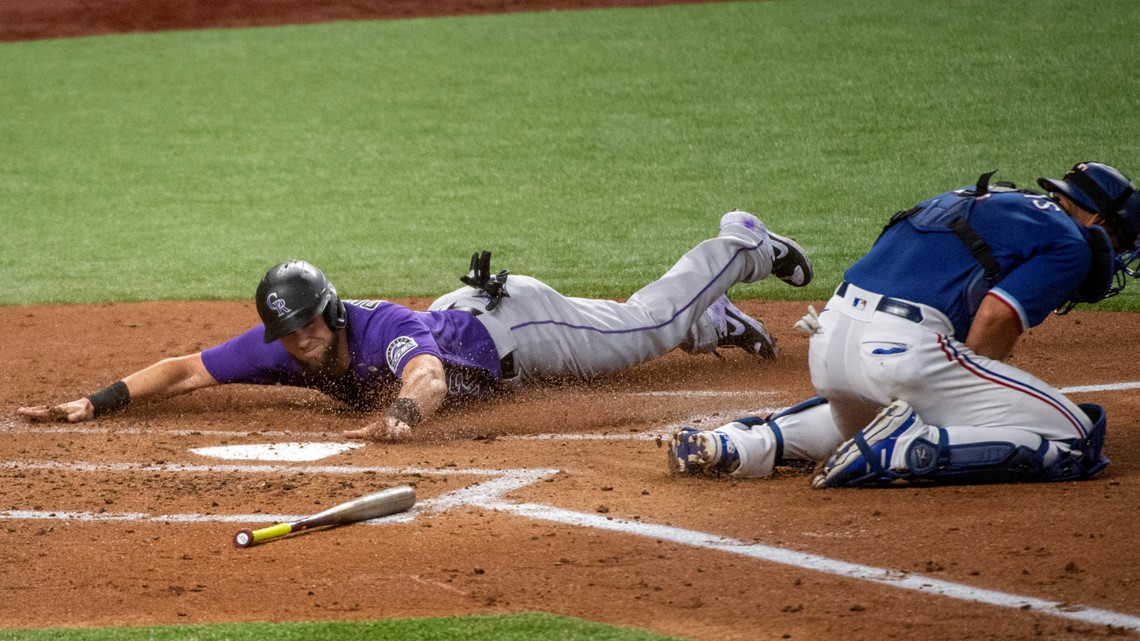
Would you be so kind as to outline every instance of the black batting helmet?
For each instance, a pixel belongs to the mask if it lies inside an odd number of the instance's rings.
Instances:
[[[255,296],[256,308],[265,328],[264,343],[271,343],[308,324],[322,314],[331,329],[344,328],[347,319],[344,305],[333,286],[319,269],[304,260],[293,260],[276,265],[268,271],[259,284]]]

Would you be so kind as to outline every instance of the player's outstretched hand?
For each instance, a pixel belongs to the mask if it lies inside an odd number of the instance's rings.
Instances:
[[[83,398],[78,400],[51,406],[19,407],[16,413],[38,422],[67,422],[76,423],[90,420],[94,418],[94,407],[89,399]]]
[[[360,429],[341,432],[344,437],[352,439],[360,439],[372,441],[394,441],[401,440],[410,434],[411,428],[404,422],[389,415]]]

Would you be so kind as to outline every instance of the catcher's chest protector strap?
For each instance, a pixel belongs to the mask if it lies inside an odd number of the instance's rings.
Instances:
[[[1001,276],[1000,268],[988,244],[974,229],[963,215],[953,215],[945,225],[957,236],[983,268],[985,280],[991,288],[997,283]],[[957,194],[962,200],[946,207],[948,211],[964,208],[968,211],[974,200],[991,192],[988,182],[996,171],[991,171],[980,176],[974,190],[961,192]],[[908,210],[900,211],[893,215],[880,236],[893,226],[924,211],[923,206],[916,206]],[[1012,183],[998,182],[1003,191],[1014,191],[1017,187]]]
[[[951,229],[965,245],[978,262],[982,265],[987,283],[992,287],[997,283],[1001,275],[1000,268],[987,243],[969,224],[965,219],[959,216],[952,219],[949,224]]]

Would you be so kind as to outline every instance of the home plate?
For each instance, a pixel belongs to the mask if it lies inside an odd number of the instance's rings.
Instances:
[[[273,443],[261,444],[211,447],[191,449],[192,453],[214,458],[233,460],[290,461],[294,462],[315,461],[363,446],[359,443]]]

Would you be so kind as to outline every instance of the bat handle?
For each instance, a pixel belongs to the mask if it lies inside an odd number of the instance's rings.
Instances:
[[[280,523],[269,527],[256,530],[244,529],[239,530],[234,536],[233,541],[234,546],[241,548],[249,547],[267,540],[280,537],[290,533],[294,528],[292,524],[288,523]]]
[[[243,528],[236,533],[233,538],[233,545],[238,548],[243,548],[250,547],[254,541],[253,531],[247,528]]]

